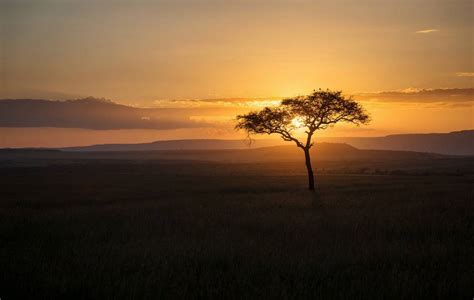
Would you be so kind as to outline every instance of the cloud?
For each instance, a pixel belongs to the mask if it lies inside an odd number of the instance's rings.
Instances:
[[[401,90],[376,92],[358,93],[354,96],[361,100],[383,102],[419,103],[442,103],[448,105],[472,105],[474,100],[474,88],[450,88],[428,89],[409,88]]]
[[[169,100],[158,100],[154,101],[154,106],[162,108],[168,107],[179,108],[196,108],[239,107],[245,108],[246,107],[256,108],[259,107],[277,105],[282,100],[278,98],[221,98],[219,99],[191,99]]]
[[[39,99],[58,100],[62,100],[75,99],[84,97],[84,95],[63,92],[61,91],[57,91],[38,89],[22,87],[8,85],[6,86],[0,86],[0,99]]]
[[[419,30],[414,33],[424,34],[433,33],[440,31],[437,29],[425,29],[423,30]]]
[[[373,92],[357,92],[353,93],[347,92],[345,94],[355,96],[356,99],[363,101],[387,102],[418,103],[443,103],[448,105],[453,104],[467,104],[471,105],[474,98],[474,88],[439,88],[435,89],[410,87],[405,89]],[[281,98],[231,98],[227,99],[216,99],[172,100],[161,100],[154,103],[160,107],[191,108],[196,108],[195,112],[200,112],[204,111],[224,113],[230,109],[258,109],[264,106],[276,105],[280,102]]]
[[[457,71],[456,76],[461,77],[474,77],[474,72],[458,72]]]
[[[102,99],[86,98],[85,99],[61,101],[21,99],[8,100],[0,100],[0,127],[18,128],[35,127],[76,128],[98,130],[127,129],[147,129],[160,130],[200,128],[230,128],[235,116],[265,106],[278,104],[279,98],[244,98],[189,100],[165,100],[155,103],[159,107],[149,108],[142,108],[123,105]],[[474,88],[419,89],[414,87],[401,90],[372,92],[346,93],[351,94],[358,100],[370,103],[400,103],[423,104],[436,107],[474,106]]]
[[[63,101],[41,100],[22,99],[8,100],[0,100],[0,127],[45,127],[68,128],[76,128],[100,130],[117,129],[173,129],[207,127],[212,126],[211,123],[192,119],[192,115],[190,111],[180,109],[164,108],[139,108],[122,105],[102,99],[88,98],[84,99]]]

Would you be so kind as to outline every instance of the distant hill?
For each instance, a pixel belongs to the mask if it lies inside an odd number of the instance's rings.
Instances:
[[[391,135],[383,137],[341,138],[319,138],[318,141],[332,143],[347,144],[355,147],[359,149],[409,151],[433,153],[452,155],[474,155],[474,130],[467,130],[458,132],[427,134],[411,134]],[[276,140],[256,140],[250,146],[243,140],[194,139],[193,139],[188,140],[180,140],[158,141],[150,143],[134,144],[110,144],[62,148],[66,151],[142,151],[165,150],[208,150],[231,149],[244,149],[265,147],[281,145],[283,142]]]
[[[72,161],[83,159],[113,160],[120,159],[132,161],[151,160],[184,161],[204,161],[227,162],[277,162],[304,161],[304,156],[301,150],[293,145],[284,145],[282,146],[277,146],[246,149],[211,149],[191,150],[187,149],[175,150],[159,150],[145,151],[141,150],[131,151],[45,151],[41,149],[31,149],[27,151],[20,149],[10,149],[7,151],[0,151],[1,155],[0,160],[9,160],[28,159],[34,161],[45,159],[52,162],[69,160]],[[361,150],[346,144],[319,143],[312,150],[312,156],[313,162],[330,161],[338,162],[351,161],[379,161],[383,162],[396,161],[417,161],[438,159],[448,157],[443,155],[426,153],[403,151],[371,150]]]
[[[406,151],[411,151],[435,153],[454,155],[474,155],[474,129],[454,132],[446,133],[418,134],[407,134],[391,135],[383,137],[368,137],[326,138],[320,139],[326,142],[339,143],[346,143],[361,149],[399,150]]]
[[[347,144],[329,143],[318,143],[312,149],[312,156],[313,160],[335,161],[372,160],[402,160],[425,159],[431,159],[445,157],[439,154],[405,151],[377,150],[361,150]],[[301,150],[295,146],[291,146],[277,146],[260,148],[248,151],[250,155],[264,159],[270,158],[276,160],[303,160],[303,155]]]
[[[279,145],[282,143],[277,140],[255,140],[250,144],[244,140],[230,140],[208,139],[190,139],[188,140],[174,140],[158,141],[149,143],[129,144],[105,144],[88,146],[63,148],[62,150],[69,151],[79,151],[83,152],[100,151],[144,151],[167,150],[215,150],[238,149],[246,149]]]
[[[105,151],[88,151],[76,152],[64,151],[63,155],[73,154],[82,155],[85,157],[94,158],[145,159],[174,160],[192,160],[209,161],[242,162],[287,161],[303,161],[304,157],[302,151],[294,145],[282,145],[276,146],[255,148],[227,149],[167,149],[153,150]],[[402,151],[372,150],[361,150],[347,144],[323,143],[318,143],[312,149],[314,161],[382,161],[407,160],[434,159],[444,157],[443,155],[436,154]],[[218,146],[220,143],[210,143],[206,146]],[[174,144],[164,143],[165,146],[174,146]],[[207,145],[205,144],[195,144],[199,146]],[[159,143],[153,145],[164,145]]]

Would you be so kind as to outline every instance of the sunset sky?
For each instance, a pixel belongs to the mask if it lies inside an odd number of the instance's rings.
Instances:
[[[145,126],[99,129],[84,125],[33,125],[18,121],[13,126],[0,118],[0,147],[29,146],[59,146],[117,142],[141,142],[162,139],[201,138],[241,138],[244,134],[232,131],[232,120],[236,113],[256,109],[284,97],[308,93],[317,88],[339,89],[361,101],[371,114],[373,121],[369,126],[358,128],[343,126],[324,132],[324,136],[376,136],[397,133],[422,132],[446,132],[473,128],[474,67],[473,62],[473,5],[471,0],[361,0],[347,1],[193,0],[155,1],[147,0],[31,0],[4,0],[0,2],[1,71],[0,99],[40,99],[63,100],[90,96],[109,99],[120,104],[141,108],[154,108],[153,114],[173,109],[164,121],[178,124],[169,128]],[[143,122],[150,121],[150,116],[143,114]]]

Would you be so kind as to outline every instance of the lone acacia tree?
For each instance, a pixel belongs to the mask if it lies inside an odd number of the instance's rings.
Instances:
[[[273,107],[266,107],[259,111],[237,116],[237,123],[235,128],[245,130],[249,136],[255,134],[279,134],[283,140],[295,142],[297,146],[304,151],[306,167],[308,174],[309,190],[315,190],[314,176],[311,163],[310,150],[313,145],[312,139],[314,133],[318,130],[326,129],[340,122],[349,122],[357,125],[369,123],[369,115],[365,112],[364,108],[351,97],[347,97],[343,96],[341,91],[321,90],[315,90],[312,94],[305,96],[299,96],[282,100],[279,106]],[[295,135],[296,129],[304,129],[305,139],[301,142]]]

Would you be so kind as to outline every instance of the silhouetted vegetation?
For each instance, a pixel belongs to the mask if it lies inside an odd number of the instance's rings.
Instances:
[[[310,191],[315,189],[313,169],[311,163],[310,150],[313,145],[313,134],[318,130],[324,130],[340,122],[349,122],[357,125],[361,124],[365,124],[369,121],[369,117],[360,104],[350,97],[348,98],[344,97],[341,91],[319,90],[309,95],[285,99],[276,107],[266,107],[260,111],[237,116],[237,124],[234,128],[245,130],[249,135],[256,134],[278,134],[285,141],[293,142],[304,151],[305,159],[305,163],[308,175],[308,187]],[[294,133],[298,129],[303,129],[305,134],[305,139],[301,142]]]
[[[301,161],[235,163],[176,160],[170,153],[53,153],[43,152],[30,161],[31,153],[21,153],[15,158],[2,156],[0,161],[0,277],[1,299],[158,299],[192,298],[231,299],[257,298],[344,299],[459,299],[472,297],[474,239],[472,158],[453,158],[385,161],[381,160],[315,161],[321,198],[313,209],[313,195],[304,190],[305,169]],[[455,176],[445,175],[463,167],[461,174]],[[396,175],[396,169],[403,170],[408,174]],[[429,176],[415,175],[427,171]]]

